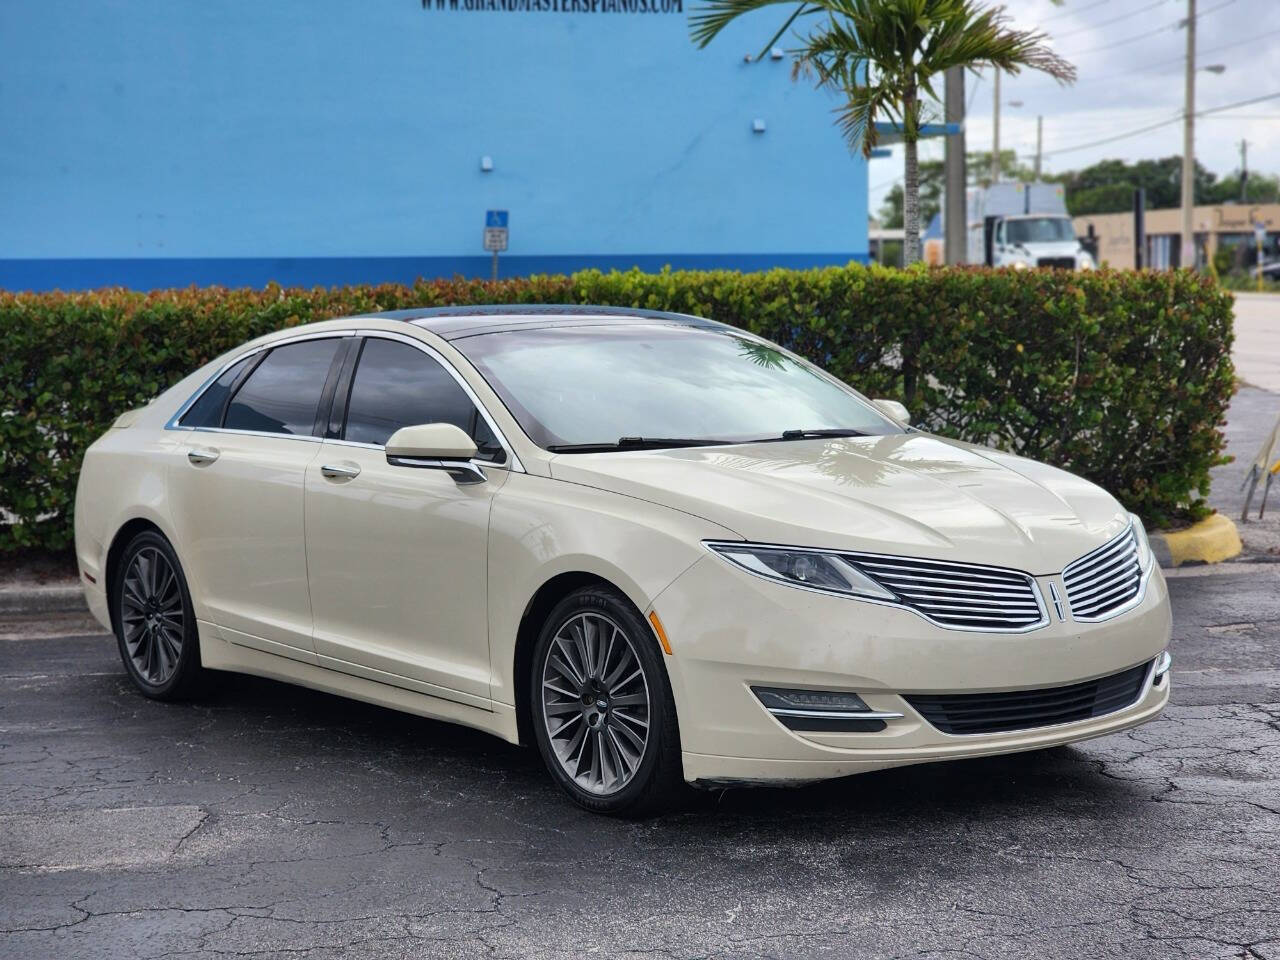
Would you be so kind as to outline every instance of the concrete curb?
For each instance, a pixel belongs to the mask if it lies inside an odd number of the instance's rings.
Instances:
[[[1162,567],[1172,568],[1191,562],[1217,563],[1236,557],[1244,550],[1235,523],[1223,514],[1215,514],[1183,530],[1175,531],[1153,531],[1149,537],[1154,556]]]
[[[77,581],[48,584],[15,585],[0,587],[0,614],[31,614],[77,612],[87,611],[83,590]]]

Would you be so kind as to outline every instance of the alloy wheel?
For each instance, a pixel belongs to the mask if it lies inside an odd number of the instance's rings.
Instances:
[[[631,638],[613,619],[594,611],[573,615],[559,628],[548,646],[542,673],[542,710],[550,745],[563,771],[581,788],[594,795],[610,795],[622,789],[633,779],[643,759],[649,738],[651,713],[649,685]]]
[[[124,573],[120,609],[120,620],[126,651],[139,676],[149,684],[159,686],[167,682],[178,668],[185,632],[185,617],[183,599],[178,576],[172,564],[162,551],[153,546],[144,546],[135,553]]]

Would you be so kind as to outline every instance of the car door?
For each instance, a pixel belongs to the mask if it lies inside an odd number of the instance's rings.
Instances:
[[[168,495],[186,567],[208,614],[224,638],[253,648],[315,662],[304,535],[303,490],[306,468],[321,451],[317,425],[326,391],[332,392],[349,338],[309,337],[264,349],[238,361],[221,374],[178,419],[177,426],[191,429],[170,470]]]
[[[322,665],[482,707],[488,703],[490,670],[487,623],[487,537],[491,500],[507,478],[512,457],[458,374],[423,343],[389,334],[365,338],[350,369],[340,378],[329,435],[306,471],[305,499],[307,556],[314,620],[314,644]],[[446,470],[388,464],[383,444],[400,427],[429,422],[453,422],[475,439],[486,483],[460,483]]]

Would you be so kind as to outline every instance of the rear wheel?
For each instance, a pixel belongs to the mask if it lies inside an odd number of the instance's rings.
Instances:
[[[200,661],[196,625],[187,584],[177,557],[168,541],[157,532],[147,531],[137,535],[126,547],[121,559],[112,592],[113,616],[121,659],[134,685],[146,696],[162,700],[182,699],[194,693],[204,674]]]
[[[683,792],[678,730],[670,687],[652,633],[631,603],[608,587],[579,590],[559,603],[545,622],[535,650],[530,699],[539,750],[553,777],[577,804],[595,812],[637,817],[673,803]]]

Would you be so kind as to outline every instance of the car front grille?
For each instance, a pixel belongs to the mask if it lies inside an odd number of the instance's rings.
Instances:
[[[1144,663],[1117,674],[1066,686],[999,693],[907,695],[903,698],[934,727],[947,734],[984,734],[1014,731],[1086,720],[1121,710],[1135,703],[1140,695],[1150,664]]]
[[[1131,526],[1125,533],[1068,565],[1062,575],[1073,618],[1083,621],[1097,621],[1114,614],[1131,602],[1141,590],[1142,576],[1135,533]]]
[[[1037,260],[1037,266],[1043,268],[1051,268],[1073,270],[1076,265],[1074,257],[1044,257]]]
[[[952,628],[1000,632],[1013,632],[1031,629],[1046,623],[1047,619],[1032,579],[1026,574],[1009,569],[911,558],[851,554],[847,559],[899,598],[900,602],[940,625]]]

